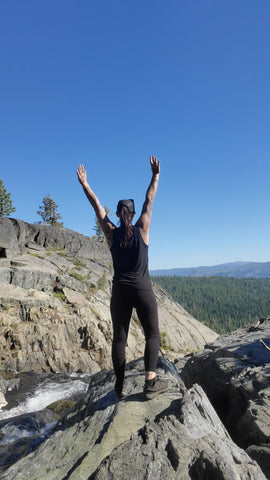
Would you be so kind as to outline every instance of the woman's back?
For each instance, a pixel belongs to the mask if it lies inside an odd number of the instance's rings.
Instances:
[[[135,226],[132,226],[132,237],[126,247],[122,246],[123,230],[121,227],[117,228],[113,231],[113,240],[111,250],[113,260],[114,272],[114,283],[129,285],[132,285],[138,288],[149,288],[150,284],[151,284],[148,269],[148,247],[143,240],[139,228]]]

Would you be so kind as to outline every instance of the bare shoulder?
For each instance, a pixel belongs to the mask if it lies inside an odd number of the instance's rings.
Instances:
[[[114,229],[110,229],[112,230],[107,231],[105,234],[106,241],[109,248],[110,249],[111,249],[113,242],[113,233]]]
[[[105,236],[108,245],[110,249],[111,248],[113,241],[113,233],[116,228],[116,226],[110,220],[106,214],[106,217],[102,220],[100,222],[101,227]]]
[[[138,227],[141,235],[142,239],[147,246],[149,245],[149,228],[146,232],[143,228]]]
[[[139,228],[142,233],[147,234],[149,231],[150,224],[151,218],[147,213],[142,213],[140,217],[136,223],[135,226]]]
[[[111,221],[107,215],[102,219],[100,221],[101,227],[106,235],[107,232],[113,232],[116,228],[115,224]]]

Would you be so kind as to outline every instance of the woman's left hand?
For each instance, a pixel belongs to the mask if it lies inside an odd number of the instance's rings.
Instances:
[[[81,184],[82,185],[87,183],[87,173],[83,165],[81,163],[78,168],[77,173],[78,179]]]

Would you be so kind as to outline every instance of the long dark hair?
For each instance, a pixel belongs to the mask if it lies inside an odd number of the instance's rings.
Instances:
[[[128,206],[123,205],[120,211],[118,211],[119,216],[120,220],[120,229],[121,235],[120,246],[123,247],[127,247],[129,243],[133,236],[132,224],[132,220],[134,215],[134,213],[130,213],[127,207]]]

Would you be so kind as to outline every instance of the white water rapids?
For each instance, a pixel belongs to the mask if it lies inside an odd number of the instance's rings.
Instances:
[[[75,397],[86,392],[88,388],[88,382],[91,375],[57,375],[59,374],[39,375],[32,374],[28,376],[28,378],[25,377],[22,386],[16,384],[8,390],[5,396],[6,398],[7,404],[0,412],[0,420],[11,418],[27,413],[39,411],[56,401]],[[27,392],[27,385],[29,386],[29,390]]]
[[[5,460],[11,451],[7,449],[9,445],[16,445],[17,440],[21,441],[24,438],[39,438],[38,442],[44,441],[54,429],[56,422],[50,419],[46,420],[46,415],[35,418],[35,412],[39,412],[58,400],[69,399],[77,400],[87,392],[90,376],[85,374],[78,375],[56,374],[39,374],[30,373],[22,375],[19,379],[14,379],[10,382],[5,395],[5,401],[2,402],[2,408],[0,411],[0,467],[5,464]]]

